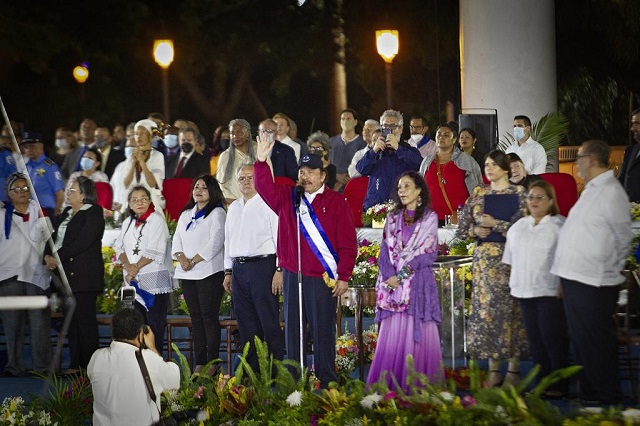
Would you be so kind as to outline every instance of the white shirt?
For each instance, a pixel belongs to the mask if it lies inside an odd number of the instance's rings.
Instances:
[[[294,151],[296,158],[296,162],[298,162],[300,158],[301,147],[298,143],[294,141],[293,141],[288,135],[283,138],[280,142],[292,148]]]
[[[197,254],[205,260],[198,262],[190,271],[184,271],[178,262],[175,272],[175,278],[182,278],[192,280],[196,280],[205,278],[223,270],[225,237],[224,232],[226,213],[222,207],[216,207],[205,217],[199,218],[191,224],[187,231],[187,227],[198,210],[197,204],[190,210],[182,212],[179,218],[173,240],[171,252],[173,258],[177,259],[175,254],[182,251],[189,260]]]
[[[631,225],[628,196],[619,182],[614,176],[613,171],[608,170],[587,183],[579,199],[570,211],[560,234],[551,273],[561,277],[597,287],[604,286],[614,286],[624,282],[625,278],[620,273],[624,267],[633,235]]]
[[[545,151],[541,144],[529,137],[521,146],[517,142],[506,149],[505,153],[516,153],[522,160],[527,174],[534,174],[536,175],[545,173],[547,162],[547,156]]]
[[[154,205],[159,209],[164,209],[166,202],[162,196],[161,192],[162,188],[162,184],[165,176],[165,169],[164,156],[158,151],[154,149],[151,149],[149,158],[146,162],[147,166],[153,175],[157,183],[157,190],[151,187],[147,181],[144,172],[140,172],[140,181],[136,181],[136,175],[134,170],[133,178],[126,190],[127,195],[134,186],[142,185],[149,189]],[[125,165],[122,177],[124,183],[124,178],[129,172],[133,166],[133,156],[123,162]],[[123,205],[127,205],[126,201]]]
[[[237,199],[242,198],[242,194],[238,186],[236,172],[238,167],[242,164],[251,162],[249,155],[237,149],[233,145],[221,153],[218,162],[218,166],[216,175],[216,179],[219,183],[222,191],[225,198],[230,199]],[[232,173],[228,180],[225,177],[225,172],[229,158],[230,150],[234,149],[234,162],[231,169]],[[246,142],[251,144],[249,149],[252,149],[252,142]]]
[[[108,348],[97,349],[92,356],[87,368],[87,373],[91,383],[94,398],[93,407],[93,424],[97,426],[104,425],[149,425],[159,420],[160,396],[163,391],[169,389],[178,389],[180,385],[180,373],[178,365],[173,362],[165,362],[163,358],[151,350],[145,348],[142,352],[157,399],[156,404],[152,401],[144,381],[135,353],[138,348],[128,343],[113,341]]]
[[[268,206],[260,196],[257,194],[245,202],[244,198],[240,198],[234,201],[229,207],[225,225],[225,252],[224,265],[225,269],[231,269],[234,257],[247,257],[267,255],[276,253],[277,241],[278,217]]]
[[[12,214],[11,230],[8,239],[6,239],[5,226],[6,208],[0,208],[0,281],[16,276],[19,281],[31,283],[43,289],[48,289],[50,282],[50,276],[48,271],[42,263],[42,258],[46,241],[49,234],[45,218],[38,218],[39,209],[35,201],[30,199],[28,209],[29,219],[25,223],[22,217]]]
[[[113,191],[113,203],[118,203],[122,205],[121,211],[125,211],[124,209],[127,204],[127,200],[128,196],[127,189],[124,185],[125,170],[128,170],[127,162],[123,161],[116,166],[113,173],[110,181]]]
[[[350,178],[360,177],[362,175],[357,171],[356,167],[357,163],[362,159],[368,150],[372,148],[366,147],[359,150],[355,153],[349,166],[348,167],[348,174]]]
[[[564,217],[560,215],[552,216],[547,215],[541,219],[538,225],[534,225],[536,220],[531,216],[523,217],[508,229],[502,262],[511,265],[510,281],[511,295],[518,298],[551,297],[558,297],[558,288],[560,284],[560,278],[554,275],[550,271],[560,230],[564,221]]]

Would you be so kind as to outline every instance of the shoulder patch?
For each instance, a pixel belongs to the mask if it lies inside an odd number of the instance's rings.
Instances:
[[[62,181],[62,176],[60,172],[61,171],[56,171],[55,174],[55,179],[61,181]]]
[[[56,163],[53,160],[47,157],[46,159],[45,157],[44,163],[49,166],[53,165]]]

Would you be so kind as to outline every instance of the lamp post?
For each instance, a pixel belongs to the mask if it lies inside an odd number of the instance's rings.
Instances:
[[[378,52],[385,62],[386,78],[386,90],[387,108],[392,108],[392,83],[391,76],[392,62],[399,50],[399,38],[397,30],[376,30],[376,43]]]
[[[86,97],[85,85],[84,84],[89,77],[89,67],[88,63],[83,63],[73,68],[72,74],[75,80],[79,85],[80,93],[79,98],[80,96],[80,105],[81,113],[83,113],[83,109]]]
[[[162,82],[163,104],[163,114],[166,122],[170,122],[169,105],[169,92],[168,69],[174,58],[174,53],[173,40],[163,39],[154,40],[153,54],[156,62],[162,69]]]

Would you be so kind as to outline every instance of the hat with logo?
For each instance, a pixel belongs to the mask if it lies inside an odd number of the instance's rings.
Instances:
[[[41,142],[42,137],[40,133],[35,131],[24,131],[22,135],[22,140],[20,144],[21,145],[27,144],[30,143],[37,143]]]
[[[322,160],[320,157],[314,154],[306,154],[302,156],[299,162],[299,168],[306,167],[312,169],[323,169],[324,167]]]

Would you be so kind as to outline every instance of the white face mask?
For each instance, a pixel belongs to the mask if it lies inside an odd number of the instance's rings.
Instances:
[[[56,139],[55,142],[56,147],[60,149],[65,149],[69,147],[69,144],[67,140],[65,139]]]
[[[514,127],[514,136],[518,141],[524,139],[525,135],[525,133],[524,128],[518,127]]]
[[[414,146],[414,147],[423,139],[423,135],[419,134],[411,134],[411,139],[410,144]]]
[[[130,158],[135,148],[136,147],[129,146],[127,147],[125,147],[124,150],[125,158]]]
[[[169,148],[175,148],[178,144],[178,136],[176,135],[170,134],[166,134],[164,140],[165,145]]]

